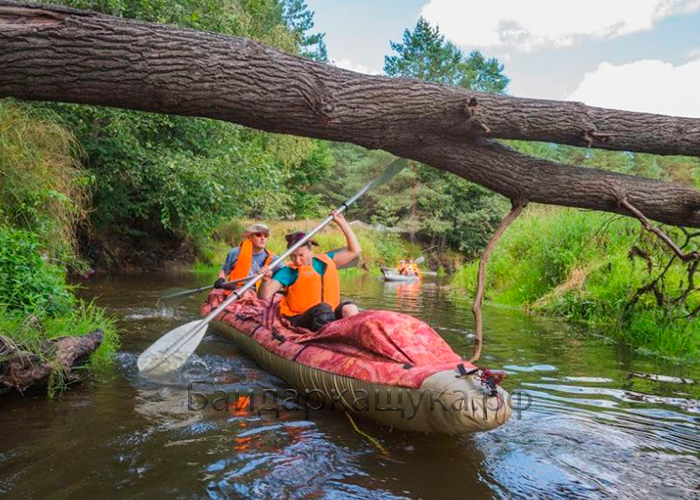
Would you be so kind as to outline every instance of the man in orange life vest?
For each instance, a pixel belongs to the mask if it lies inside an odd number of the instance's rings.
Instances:
[[[244,281],[234,285],[224,285],[225,282],[253,276],[258,273],[262,267],[270,265],[275,256],[265,248],[270,234],[270,228],[264,224],[254,224],[247,228],[244,234],[245,240],[237,247],[231,249],[228,253],[225,261],[219,273],[218,278],[214,284],[214,288],[224,288],[230,290],[236,289],[244,284]]]
[[[265,275],[264,282],[258,293],[259,298],[268,299],[283,288],[287,287],[286,296],[279,302],[281,314],[289,319],[292,326],[317,331],[328,322],[358,314],[359,310],[351,301],[340,301],[339,279],[337,267],[348,263],[360,255],[361,248],[355,235],[341,213],[332,212],[333,220],[340,228],[346,237],[347,248],[341,251],[315,255],[311,247],[319,245],[311,240],[292,253],[290,257],[292,263],[272,273],[266,266],[261,270]],[[286,236],[288,249],[304,237],[306,233],[296,232]]]

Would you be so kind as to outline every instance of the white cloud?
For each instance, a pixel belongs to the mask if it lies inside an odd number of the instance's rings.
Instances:
[[[559,0],[494,0],[485,3],[481,0],[432,0],[423,7],[421,14],[433,25],[437,24],[446,36],[460,46],[496,46],[505,45],[514,46],[522,50],[530,50],[539,46],[571,46],[577,37],[588,36],[599,38],[611,38],[649,29],[657,22],[666,17],[700,10],[700,0],[589,0],[585,1]]]
[[[601,63],[596,71],[586,74],[578,87],[567,99],[601,107],[700,118],[700,59],[675,67],[669,63],[657,60],[642,60],[627,64],[616,66],[607,62]]]
[[[687,52],[686,56],[690,59],[696,59],[700,58],[700,47],[698,47]]]
[[[348,58],[337,60],[332,60],[332,64],[337,67],[353,71],[355,72],[373,75],[379,74],[379,72],[372,70],[367,66],[360,63],[354,63]]]

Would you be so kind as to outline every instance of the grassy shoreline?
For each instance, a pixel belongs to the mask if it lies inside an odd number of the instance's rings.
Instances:
[[[488,267],[486,297],[490,301],[558,317],[585,321],[605,328],[612,337],[633,347],[646,349],[663,356],[681,358],[694,358],[700,353],[700,320],[696,318],[687,319],[682,317],[700,303],[700,293],[692,292],[684,303],[673,304],[673,300],[688,286],[685,265],[679,262],[672,263],[661,288],[668,300],[662,308],[652,293],[643,294],[635,304],[631,305],[636,292],[660,273],[669,256],[667,249],[653,237],[641,231],[638,222],[619,216],[548,207],[534,207],[521,216],[506,232],[494,251]],[[455,288],[474,292],[478,262],[471,262],[460,269],[451,280]],[[633,248],[640,249],[649,259],[636,256]]]

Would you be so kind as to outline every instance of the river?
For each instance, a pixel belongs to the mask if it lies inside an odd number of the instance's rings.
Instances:
[[[485,347],[480,364],[509,373],[503,385],[510,390],[519,387],[531,397],[531,403],[496,431],[457,437],[400,432],[358,419],[358,427],[385,448],[384,452],[354,428],[342,413],[321,410],[308,413],[281,408],[278,416],[272,412],[252,413],[243,408],[188,410],[187,384],[198,380],[211,382],[196,389],[211,395],[219,388],[227,393],[286,388],[285,382],[260,368],[226,340],[209,335],[184,367],[165,382],[152,382],[138,375],[135,357],[163,333],[198,316],[199,300],[190,300],[169,311],[155,306],[160,290],[175,286],[193,287],[211,280],[203,275],[152,275],[96,280],[81,292],[116,315],[124,342],[112,366],[98,370],[89,381],[75,386],[51,402],[37,393],[0,399],[0,499],[128,498],[315,498],[440,499],[491,498],[700,498],[700,366],[679,365],[621,347],[590,328],[492,306],[485,307]],[[411,314],[431,324],[459,353],[468,358],[473,344],[473,323],[467,298],[451,298],[446,288],[428,280],[421,285],[385,283],[368,275],[343,279],[343,293],[364,308],[385,308]]]

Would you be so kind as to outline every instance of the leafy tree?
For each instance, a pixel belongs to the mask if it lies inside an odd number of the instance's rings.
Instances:
[[[325,33],[306,34],[314,28],[313,13],[308,8],[304,0],[282,0],[283,16],[288,28],[294,35],[300,48],[300,55],[321,62],[328,63],[327,50],[324,39]]]
[[[461,50],[441,34],[438,27],[433,27],[421,16],[413,31],[405,30],[403,36],[403,43],[390,41],[391,50],[395,51],[396,55],[386,56],[384,70],[387,76],[417,79],[441,84],[457,86],[481,92],[504,93],[510,80],[503,74],[503,66],[494,58],[487,59],[478,51],[474,51],[465,57]]]

